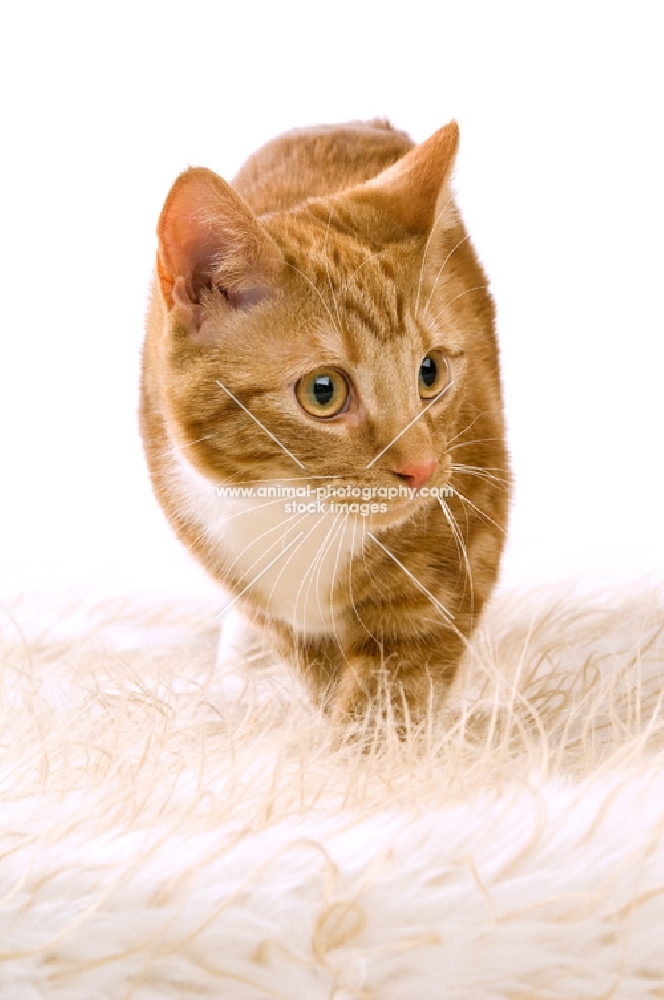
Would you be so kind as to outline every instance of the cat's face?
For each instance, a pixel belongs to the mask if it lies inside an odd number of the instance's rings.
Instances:
[[[301,208],[256,219],[230,188],[208,171],[188,171],[175,184],[161,218],[159,270],[165,328],[160,348],[161,382],[170,434],[190,464],[213,484],[281,484],[359,488],[380,506],[386,491],[403,485],[411,496],[392,497],[370,516],[377,526],[394,524],[413,514],[428,500],[416,488],[443,488],[451,478],[451,444],[482,414],[501,410],[491,299],[447,186],[457,135],[420,146],[375,181],[334,198],[318,199]]]

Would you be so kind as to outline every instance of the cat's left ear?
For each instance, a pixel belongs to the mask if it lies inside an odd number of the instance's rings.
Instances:
[[[219,176],[206,168],[190,168],[178,177],[168,195],[160,216],[157,231],[158,238],[157,275],[164,302],[169,310],[176,308],[196,339],[202,322],[201,294],[207,289],[220,291],[232,309],[247,309],[272,292],[283,260],[279,249],[240,196]]]
[[[449,182],[459,144],[459,130],[456,121],[452,121],[422,143],[415,146],[404,156],[377,176],[352,192],[352,197],[392,219],[408,234],[426,236],[432,231],[445,207],[450,201]]]

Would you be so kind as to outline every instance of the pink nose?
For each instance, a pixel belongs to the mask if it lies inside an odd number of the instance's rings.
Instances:
[[[427,483],[437,467],[438,463],[438,459],[434,457],[426,461],[417,463],[404,463],[393,468],[392,471],[400,478],[406,481],[407,485],[412,488],[419,489]]]

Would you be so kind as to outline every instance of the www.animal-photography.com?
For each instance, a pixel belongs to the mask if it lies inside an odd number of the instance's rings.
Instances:
[[[207,996],[233,1000],[491,1000],[655,997],[664,994],[664,795],[662,697],[664,658],[662,399],[663,75],[658,12],[654,4],[348,4],[145,3],[16,5],[0,14],[3,60],[2,258],[4,331],[0,395],[3,451],[0,532],[0,1000],[170,1000]]]

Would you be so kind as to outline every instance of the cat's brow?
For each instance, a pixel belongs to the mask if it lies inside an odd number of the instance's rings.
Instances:
[[[232,399],[240,406],[243,411],[247,413],[264,432],[290,457],[303,469],[307,468],[298,460],[273,433],[266,428],[256,416],[228,390],[218,378],[216,382],[227,394]]]

